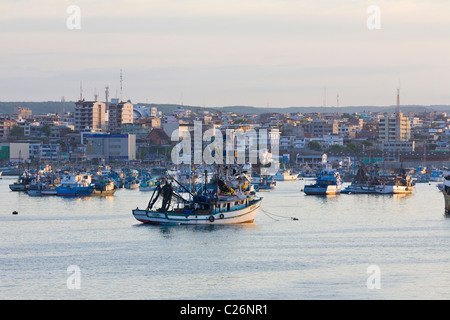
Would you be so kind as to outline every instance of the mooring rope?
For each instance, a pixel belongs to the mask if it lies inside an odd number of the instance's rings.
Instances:
[[[274,220],[279,221],[280,221],[280,220],[273,218],[272,215],[275,216],[287,219],[290,219],[296,221],[299,219],[295,217],[291,217],[278,215],[268,212],[265,210],[261,208],[260,209],[260,210]]]

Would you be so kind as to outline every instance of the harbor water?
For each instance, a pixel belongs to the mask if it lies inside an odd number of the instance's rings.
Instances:
[[[134,219],[130,211],[136,207],[145,208],[152,193],[135,190],[120,189],[111,197],[70,198],[53,196],[31,197],[25,193],[9,191],[8,184],[15,182],[15,177],[3,177],[0,181],[0,299],[265,299],[276,300],[299,299],[450,299],[450,220],[444,214],[444,198],[435,183],[417,184],[412,195],[368,195],[306,196],[301,190],[305,184],[303,180],[279,182],[273,191],[258,194],[265,198],[253,224],[218,226],[158,226],[144,225]]]

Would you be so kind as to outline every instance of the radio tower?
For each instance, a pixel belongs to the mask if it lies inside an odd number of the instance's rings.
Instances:
[[[109,103],[109,86],[106,86],[105,89],[105,98],[106,108],[108,111]]]
[[[122,73],[122,69],[120,69],[120,99],[123,100],[123,80]]]
[[[65,109],[65,98],[63,95],[61,99],[62,107],[62,114],[64,117]]]

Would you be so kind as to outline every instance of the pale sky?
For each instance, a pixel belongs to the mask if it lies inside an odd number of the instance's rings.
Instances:
[[[397,87],[401,87],[401,103],[424,105],[450,104],[450,0],[384,0],[378,1],[334,0],[85,0],[0,0],[0,101],[59,101],[63,95],[66,100],[77,100],[81,80],[83,85],[83,97],[93,99],[95,90],[104,100],[105,85],[109,85],[111,98],[120,93],[119,74],[123,69],[123,98],[136,103],[170,103],[211,107],[242,105],[262,107],[317,106],[336,106],[338,94],[340,106],[373,105],[395,105]],[[69,30],[67,8],[73,4],[80,8],[80,29]],[[380,7],[380,29],[370,30],[366,25],[372,14],[366,10],[371,4]]]

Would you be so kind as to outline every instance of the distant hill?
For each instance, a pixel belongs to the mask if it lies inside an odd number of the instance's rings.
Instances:
[[[140,105],[152,107],[156,107],[164,114],[170,114],[179,107],[191,110],[194,112],[201,110],[229,112],[234,112],[240,114],[247,114],[251,113],[255,114],[270,113],[312,113],[316,112],[325,113],[333,113],[337,112],[344,113],[359,113],[373,111],[371,112],[390,113],[395,112],[397,106],[350,106],[335,108],[337,107],[290,107],[286,108],[266,107],[240,106],[228,106],[213,108],[206,108],[198,106],[183,106],[175,104],[159,104],[135,103],[135,105]],[[15,107],[21,107],[30,108],[34,114],[61,113],[63,108],[62,102],[58,101],[49,101],[45,102],[0,102],[0,114],[13,114]],[[450,113],[450,105],[434,105],[430,106],[414,105],[406,105],[401,107],[402,112],[406,113],[412,111],[416,113],[429,112],[434,111]],[[75,102],[71,101],[64,102],[64,110],[67,112],[73,112],[75,107]]]

